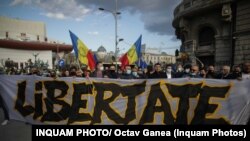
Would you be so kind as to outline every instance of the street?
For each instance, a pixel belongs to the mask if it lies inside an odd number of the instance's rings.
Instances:
[[[32,134],[31,125],[25,124],[24,122],[16,121],[10,120],[7,125],[4,126],[0,125],[0,137],[1,141],[31,141]],[[4,119],[4,116],[3,111],[0,107],[0,121],[1,123]]]

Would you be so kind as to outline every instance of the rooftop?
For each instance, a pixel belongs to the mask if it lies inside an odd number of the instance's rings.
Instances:
[[[73,48],[72,45],[59,44],[55,43],[40,42],[36,41],[20,41],[16,40],[0,39],[0,48],[18,49],[23,50],[52,50],[54,52],[60,52],[64,51],[67,52],[71,52]]]

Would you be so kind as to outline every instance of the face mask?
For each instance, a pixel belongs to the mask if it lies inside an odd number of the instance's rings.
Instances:
[[[127,70],[126,72],[127,74],[131,74],[131,70]]]
[[[135,76],[137,76],[137,72],[133,72],[131,73]]]
[[[185,69],[185,72],[188,73],[190,72],[190,69]]]
[[[171,73],[172,69],[167,69],[167,73]]]
[[[195,73],[191,73],[192,76],[195,76],[197,74]]]
[[[184,70],[182,68],[178,68],[179,73],[180,72]]]
[[[104,69],[104,67],[100,67],[100,70],[103,71]]]

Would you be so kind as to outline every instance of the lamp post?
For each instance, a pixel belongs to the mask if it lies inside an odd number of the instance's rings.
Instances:
[[[115,54],[114,58],[115,56],[116,66],[116,72],[117,70],[117,59],[118,47],[117,47],[120,40],[120,38],[118,42],[117,37],[118,39],[117,30],[117,16],[121,14],[121,13],[117,11],[117,0],[115,0],[115,11],[110,10],[102,8],[99,8],[99,10],[104,11],[111,13],[114,17],[115,21]],[[123,40],[122,38],[121,42]]]
[[[37,56],[40,54],[38,53],[34,54],[33,52],[33,56],[35,57],[35,67],[37,64]]]

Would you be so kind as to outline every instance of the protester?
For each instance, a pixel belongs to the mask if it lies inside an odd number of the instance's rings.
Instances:
[[[175,78],[182,78],[184,73],[183,72],[183,68],[181,64],[180,63],[177,67],[177,69],[175,74]]]
[[[70,69],[70,71],[69,76],[72,77],[76,77],[76,72],[77,68],[74,66],[73,65]]]
[[[206,74],[206,78],[214,79],[217,78],[217,73],[216,75],[215,69],[213,65],[210,65],[208,68],[208,70]]]
[[[119,78],[118,77],[117,72],[116,74],[116,69],[115,65],[111,65],[109,69],[108,74],[107,73],[108,78],[115,79]]]
[[[133,79],[140,79],[140,77],[138,73],[138,67],[136,66],[134,66],[132,70],[132,75]]]
[[[206,73],[205,68],[201,68],[200,70],[200,74],[201,78],[206,78]]]
[[[236,65],[237,66],[234,66],[232,74],[233,79],[241,79],[242,78],[242,74],[240,66]]]
[[[248,79],[250,79],[250,62],[247,62],[243,64],[243,68],[242,77],[243,80]]]
[[[166,78],[169,79],[175,78],[174,71],[173,73],[172,66],[171,65],[167,65],[166,68]]]
[[[91,75],[91,77],[102,78],[104,77],[104,68],[102,63],[100,62],[99,61],[96,65],[96,69]]]
[[[191,72],[189,76],[191,78],[202,78],[199,72],[199,66],[195,65],[194,64],[191,68]]]
[[[149,78],[153,79],[162,78],[166,78],[167,77],[165,73],[163,71],[162,73],[161,65],[158,63],[157,62],[154,66],[154,71],[150,76]]]
[[[182,77],[182,78],[186,78],[190,77],[191,69],[192,66],[189,64],[184,66],[184,71]]]
[[[220,75],[219,74],[218,79],[234,79],[231,73],[230,72],[230,67],[226,65],[222,67],[222,71]]]
[[[63,70],[61,74],[62,77],[69,77],[70,75],[68,74],[70,74],[68,70]]]
[[[147,74],[147,69],[145,68],[143,69],[139,68],[138,73],[138,74],[141,80],[142,79],[147,79],[148,78],[146,72]]]
[[[127,65],[126,67],[125,65],[124,73],[122,75],[121,79],[133,79],[134,78],[132,74],[131,66]]]

